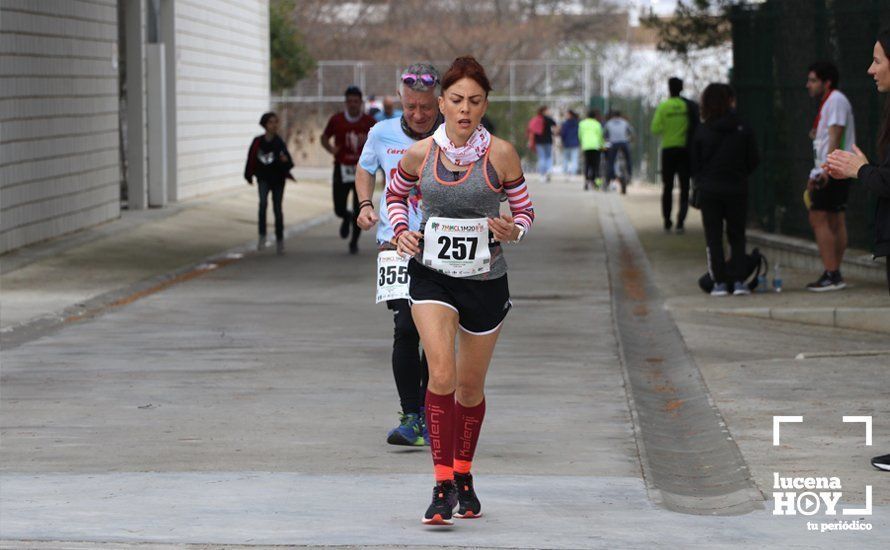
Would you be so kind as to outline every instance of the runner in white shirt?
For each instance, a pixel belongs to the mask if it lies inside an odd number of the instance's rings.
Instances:
[[[808,290],[819,292],[843,289],[846,285],[839,269],[847,246],[847,233],[845,221],[845,211],[851,180],[834,180],[822,168],[831,152],[836,149],[852,151],[855,144],[855,125],[852,107],[846,96],[837,89],[839,74],[836,66],[827,62],[817,62],[810,66],[806,85],[810,96],[820,100],[820,108],[810,132],[814,151],[814,166],[810,172],[804,200],[809,210],[809,220],[812,227],[824,267],[823,274],[815,281],[807,285]]]
[[[440,75],[433,66],[425,64],[412,64],[401,74],[398,90],[403,109],[402,117],[382,121],[373,127],[363,148],[356,175],[356,190],[360,203],[357,224],[366,231],[377,225],[377,241],[379,250],[377,280],[377,302],[386,301],[388,308],[393,311],[395,326],[392,359],[393,372],[401,404],[400,424],[389,432],[387,442],[396,445],[429,445],[423,410],[428,374],[426,361],[419,351],[420,337],[413,321],[407,297],[407,260],[400,257],[391,242],[393,235],[386,206],[385,195],[381,194],[378,214],[373,205],[374,176],[379,168],[383,170],[388,185],[405,151],[418,140],[430,136],[442,121],[437,102]],[[409,224],[412,230],[419,230],[422,217],[421,198],[417,193],[409,197]]]

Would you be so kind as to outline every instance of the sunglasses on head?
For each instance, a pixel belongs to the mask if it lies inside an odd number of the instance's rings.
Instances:
[[[423,74],[405,73],[400,76],[403,83],[410,87],[414,85],[419,80],[425,87],[431,87],[438,83],[438,77],[430,74]]]

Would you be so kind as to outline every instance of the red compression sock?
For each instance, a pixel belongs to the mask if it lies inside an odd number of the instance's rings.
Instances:
[[[471,407],[465,407],[458,401],[455,408],[455,417],[456,421],[454,446],[455,450],[454,471],[461,474],[469,473],[477,444],[485,412],[485,398],[478,405]]]
[[[437,483],[453,479],[454,444],[455,406],[454,392],[447,395],[437,395],[427,389],[425,404],[425,415],[430,438],[430,443],[436,481]]]

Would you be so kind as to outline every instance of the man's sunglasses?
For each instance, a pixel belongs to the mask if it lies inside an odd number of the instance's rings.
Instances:
[[[423,74],[405,73],[400,76],[403,83],[410,87],[415,85],[418,80],[426,87],[431,87],[437,84],[439,80],[437,76],[429,74]]]

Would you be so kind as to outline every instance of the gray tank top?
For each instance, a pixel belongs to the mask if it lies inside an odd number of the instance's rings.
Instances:
[[[465,172],[454,173],[442,164],[440,157],[440,149],[431,138],[431,145],[421,169],[418,184],[422,193],[423,209],[422,229],[430,217],[442,217],[463,219],[495,217],[500,216],[500,204],[506,197],[504,190],[498,179],[496,172],[488,161],[488,152],[481,161],[473,162]],[[507,266],[500,244],[490,245],[491,262],[490,272],[462,278],[470,280],[486,280],[499,278],[506,274]],[[423,253],[422,244],[420,253],[414,259],[423,266],[422,257]]]

